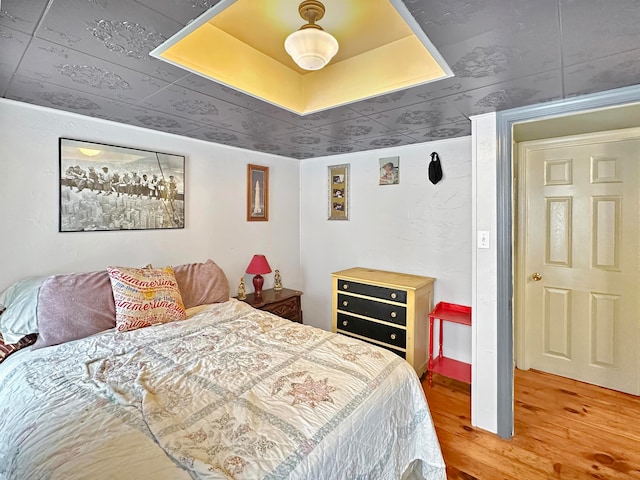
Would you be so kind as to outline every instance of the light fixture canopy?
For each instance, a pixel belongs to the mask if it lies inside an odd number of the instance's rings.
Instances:
[[[297,31],[289,35],[284,42],[285,49],[299,67],[305,70],[318,70],[324,67],[335,55],[338,51],[339,45],[336,39],[330,34],[326,32],[318,25],[315,22],[319,20],[324,16],[325,8],[321,2],[316,0],[305,0],[300,4],[299,9],[300,16],[308,22]]]

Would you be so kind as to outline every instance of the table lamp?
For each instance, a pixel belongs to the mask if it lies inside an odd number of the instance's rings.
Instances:
[[[256,297],[260,297],[262,292],[262,288],[264,283],[264,279],[261,274],[266,274],[272,271],[270,266],[265,256],[257,254],[258,255],[254,255],[250,263],[247,268],[246,273],[255,275],[253,279],[254,291]]]

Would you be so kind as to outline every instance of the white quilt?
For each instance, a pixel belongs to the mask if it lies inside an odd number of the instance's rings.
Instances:
[[[8,479],[216,479],[397,479],[405,478],[446,479],[445,468],[422,388],[411,366],[392,353],[341,335],[298,324],[255,309],[232,299],[225,303],[196,308],[188,320],[121,333],[107,332],[85,339],[35,351],[19,352],[0,365],[0,478]]]

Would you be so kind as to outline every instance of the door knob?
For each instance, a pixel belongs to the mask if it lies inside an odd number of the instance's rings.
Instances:
[[[540,281],[542,278],[542,274],[541,274],[537,272],[531,275],[531,278],[535,281]]]

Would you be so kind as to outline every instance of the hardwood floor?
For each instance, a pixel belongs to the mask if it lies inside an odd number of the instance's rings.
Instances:
[[[449,479],[473,480],[598,479],[605,480],[640,479],[640,398],[540,372],[515,370],[515,436],[508,441],[470,425],[470,395],[468,386],[442,377],[434,377],[433,388],[429,388],[425,377],[423,384],[445,460]]]

